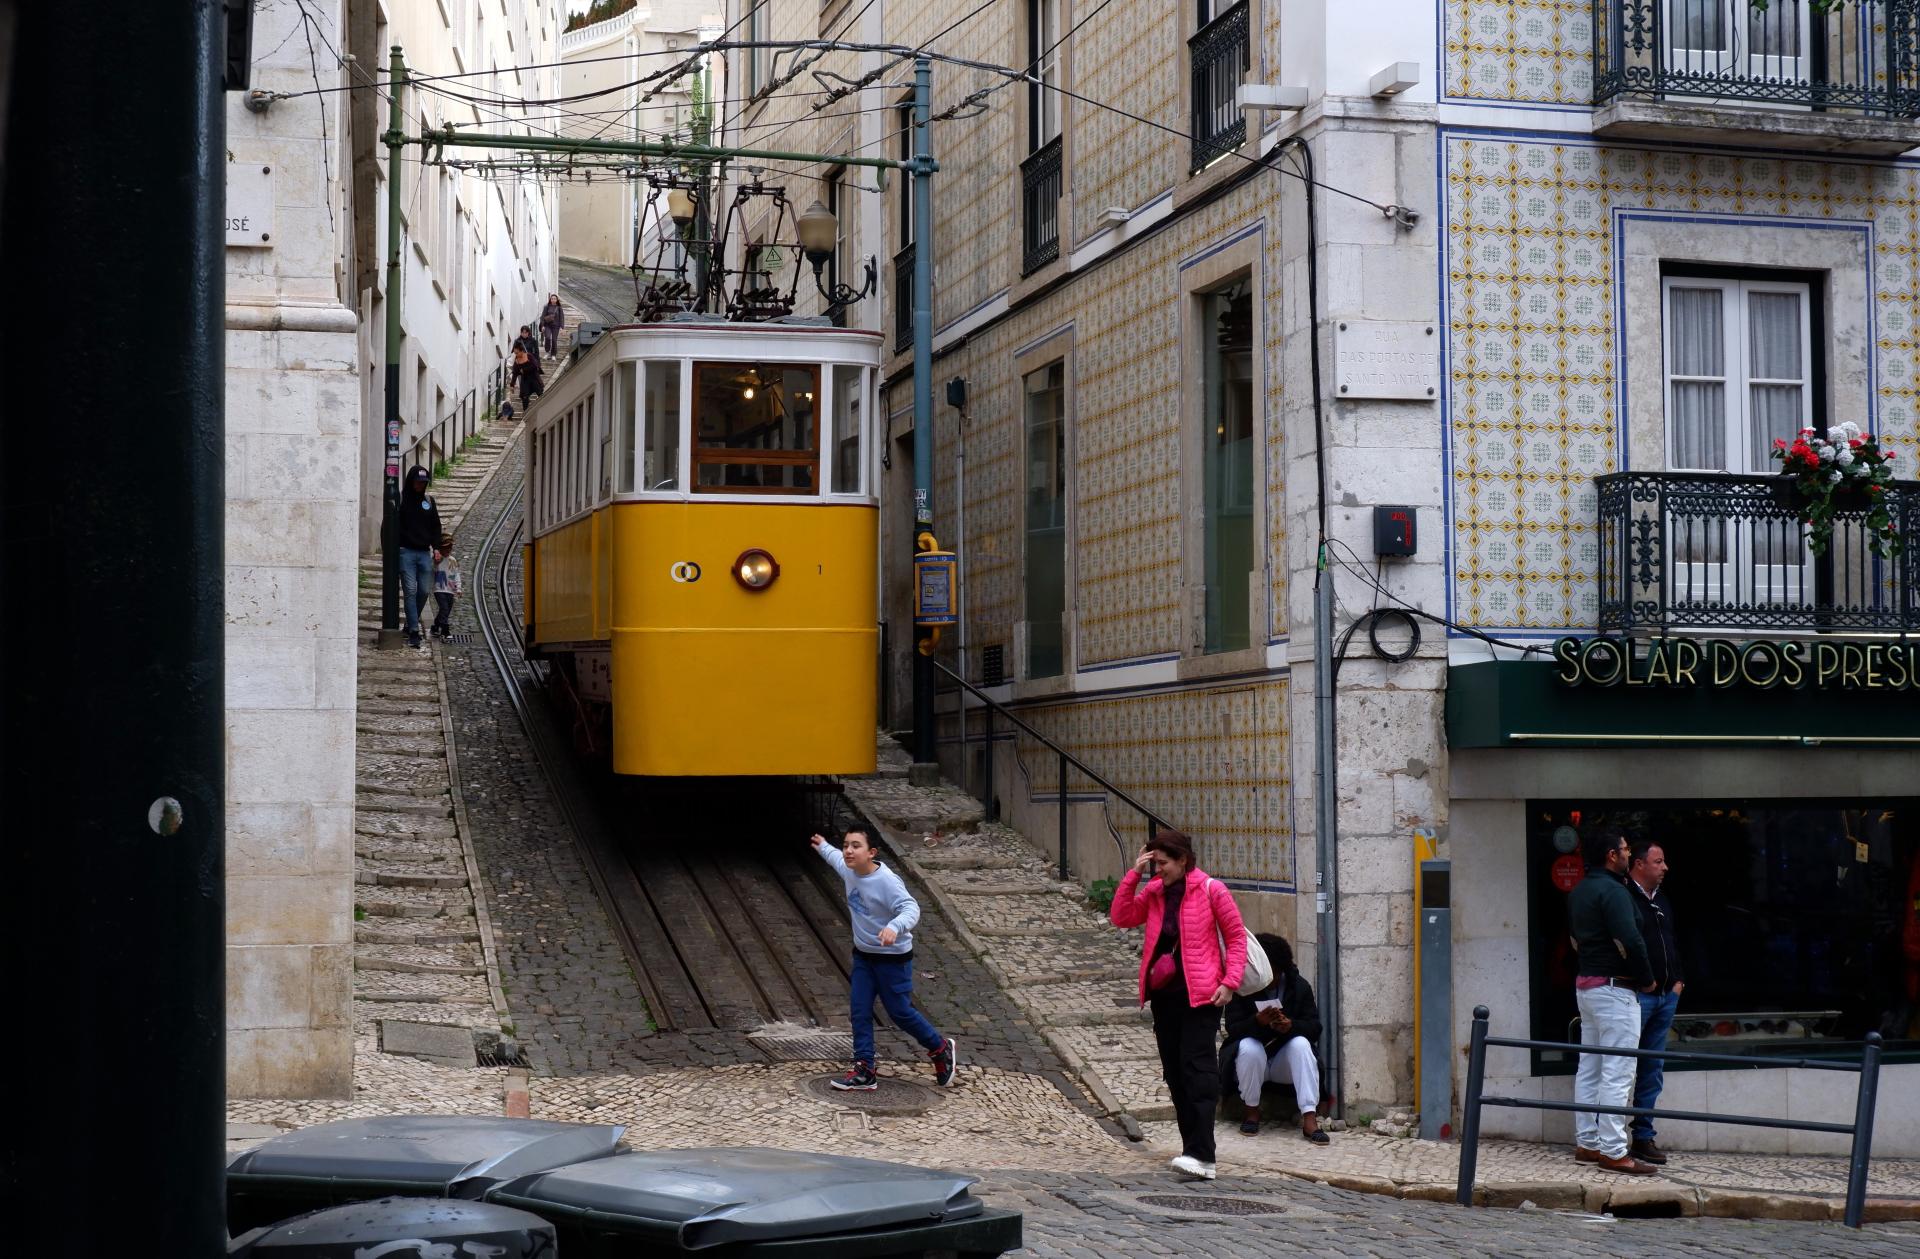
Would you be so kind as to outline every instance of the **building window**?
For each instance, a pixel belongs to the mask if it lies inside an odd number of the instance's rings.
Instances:
[[[762,47],[746,48],[746,96],[750,99],[760,94],[768,85],[770,79],[769,66],[770,49]],[[772,0],[748,0],[752,5],[747,17],[744,38],[748,42],[769,40],[769,14]]]
[[[1249,0],[1227,5],[1215,0],[1197,0],[1197,30],[1188,40],[1191,82],[1190,127],[1192,142],[1190,169],[1197,172],[1243,144],[1246,139],[1246,117],[1236,97],[1249,67]]]
[[[1669,461],[1672,469],[1759,473],[1769,471],[1771,443],[1776,438],[1792,438],[1801,427],[1814,423],[1811,287],[1806,283],[1772,280],[1669,276],[1664,280]]]
[[[1526,843],[1533,1039],[1578,1041],[1573,983],[1579,968],[1568,934],[1565,888],[1580,875],[1579,836],[1597,826],[1623,826],[1630,836],[1660,842],[1670,871],[1665,882],[1685,984],[1671,1042],[1675,1048],[1760,1055],[1853,1043],[1874,1030],[1893,1042],[1920,1040],[1920,959],[1916,897],[1920,897],[1920,798],[1879,801],[1802,799],[1734,801],[1529,801]],[[1561,1051],[1535,1051],[1536,1073],[1572,1072],[1577,1055]]]
[[[1201,297],[1202,409],[1205,619],[1205,651],[1213,653],[1250,647],[1250,576],[1256,568],[1253,540],[1254,403],[1252,382],[1253,308],[1251,281],[1245,277]]]
[[[1066,574],[1066,503],[1064,363],[1058,361],[1023,377],[1026,445],[1025,616],[1027,627],[1026,678],[1058,677],[1064,670],[1064,598]]]
[[[829,291],[838,286],[845,276],[856,273],[853,258],[854,211],[847,194],[847,168],[841,166],[831,168],[825,181],[826,207],[834,217],[836,226],[835,247],[826,267],[826,278]],[[844,308],[833,311],[831,319],[836,326],[847,326],[847,313]]]
[[[1037,150],[1061,135],[1061,55],[1057,46],[1061,39],[1060,16],[1060,0],[1029,0],[1028,39],[1030,53],[1028,71],[1033,79],[1028,85],[1029,110],[1028,114],[1029,152]]]

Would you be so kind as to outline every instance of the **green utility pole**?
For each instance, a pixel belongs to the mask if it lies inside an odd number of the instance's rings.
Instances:
[[[381,553],[382,620],[377,646],[391,649],[401,645],[398,537],[398,514],[400,499],[400,365],[402,330],[401,176],[405,137],[402,98],[407,75],[401,47],[395,44],[390,51],[390,129],[383,138],[388,149],[388,243],[386,281],[383,297],[385,307],[384,434],[385,447]]]
[[[918,536],[933,529],[932,470],[933,466],[932,337],[932,240],[931,175],[936,168],[930,154],[930,58],[916,57],[913,105],[913,156],[907,165],[911,183],[914,230],[913,317],[913,350],[914,478],[913,527],[908,531],[909,565],[918,550]],[[912,681],[914,735],[913,762],[929,766],[937,760],[931,630],[916,626]]]

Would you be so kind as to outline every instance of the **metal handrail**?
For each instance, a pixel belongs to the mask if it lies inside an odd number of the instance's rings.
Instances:
[[[1862,1223],[1882,1046],[1879,1032],[1867,1032],[1858,1063],[1812,1058],[1788,1059],[1673,1050],[1654,1050],[1488,1036],[1489,1008],[1483,1005],[1474,1008],[1462,1121],[1461,1146],[1456,1193],[1457,1204],[1471,1207],[1477,1163],[1481,1107],[1488,1105],[1524,1109],[1662,1118],[1683,1121],[1830,1133],[1851,1136],[1844,1223],[1857,1229]],[[1853,1072],[1860,1076],[1852,1125],[1756,1116],[1672,1110],[1484,1095],[1485,1053],[1488,1046],[1532,1050],[1557,1050],[1627,1058],[1728,1064],[1755,1069],[1800,1068]]]
[[[1163,828],[1172,830],[1176,828],[1066,750],[1053,740],[1016,716],[1007,708],[939,660],[931,659],[932,666],[980,700],[987,713],[986,803],[990,816],[997,816],[993,786],[993,724],[996,713],[1054,753],[1059,761],[1058,822],[1058,864],[1061,880],[1068,880],[1067,835],[1067,767],[1071,767],[1143,816],[1147,821],[1149,841]],[[1118,834],[1109,827],[1124,869],[1129,863],[1127,852]],[[962,703],[960,714],[963,737],[965,733],[966,711]]]
[[[402,467],[424,466],[431,472],[437,463],[457,453],[466,440],[478,432],[477,389],[470,389],[448,414],[414,441],[402,458]]]

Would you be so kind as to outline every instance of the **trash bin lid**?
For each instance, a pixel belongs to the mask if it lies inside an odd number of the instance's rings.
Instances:
[[[492,1204],[427,1198],[388,1198],[370,1202],[330,1207],[255,1232],[234,1242],[228,1250],[233,1259],[337,1259],[353,1255],[482,1254],[508,1259],[546,1259],[557,1252],[554,1226],[527,1212]],[[391,1252],[381,1243],[400,1243]]]
[[[591,1222],[596,1228],[672,1241],[685,1249],[831,1234],[916,1222],[947,1223],[981,1213],[984,1205],[967,1191],[973,1179],[953,1173],[851,1157],[747,1147],[634,1152],[532,1175],[494,1187],[485,1200],[523,1208],[557,1221]]]
[[[399,1115],[348,1119],[298,1129],[243,1152],[228,1164],[231,1187],[342,1182],[392,1187],[392,1192],[417,1192],[476,1197],[487,1185],[566,1165],[604,1158],[616,1151],[624,1126],[579,1124],[490,1116]]]

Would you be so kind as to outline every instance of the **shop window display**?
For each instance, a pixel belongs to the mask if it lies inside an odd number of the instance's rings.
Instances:
[[[1920,798],[1875,801],[1530,801],[1527,840],[1533,1038],[1578,1041],[1573,989],[1575,960],[1567,929],[1566,892],[1582,874],[1578,840],[1593,828],[1614,825],[1663,845],[1670,868],[1664,888],[1673,903],[1686,984],[1671,1043],[1675,1048],[1762,1054],[1847,1053],[1869,1031],[1880,1031],[1893,1051],[1920,1051]],[[1536,1051],[1536,1073],[1572,1072],[1576,1054]]]

